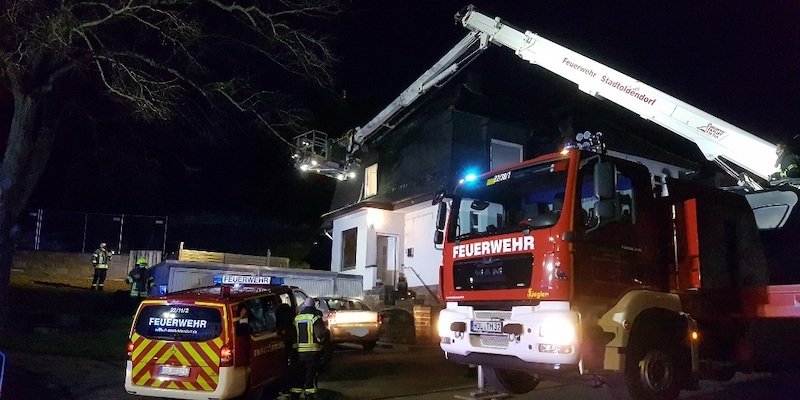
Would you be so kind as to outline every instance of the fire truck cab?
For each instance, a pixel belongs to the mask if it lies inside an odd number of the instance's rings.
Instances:
[[[139,307],[132,323],[127,351],[125,386],[127,393],[136,395],[180,399],[229,399],[244,395],[248,398],[259,398],[277,387],[289,373],[288,361],[294,339],[292,325],[299,306],[308,296],[300,288],[283,285],[283,278],[225,275],[215,277],[215,286],[182,291],[144,300]]]
[[[444,246],[441,294],[448,306],[441,311],[438,324],[441,348],[452,362],[482,366],[490,386],[511,393],[528,393],[543,379],[572,379],[579,377],[600,385],[621,372],[628,390],[635,399],[676,399],[680,390],[697,387],[702,359],[736,363],[735,343],[743,343],[730,328],[759,323],[753,318],[768,300],[762,295],[768,283],[766,262],[758,242],[756,224],[746,199],[737,194],[668,178],[669,196],[653,185],[646,166],[576,147],[560,153],[547,155],[460,183],[441,213],[447,220],[436,240]],[[719,339],[727,334],[732,340]]]

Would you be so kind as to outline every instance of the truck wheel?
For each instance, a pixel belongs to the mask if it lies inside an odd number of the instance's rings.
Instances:
[[[364,350],[369,351],[373,350],[376,346],[376,342],[366,342],[361,344]]]
[[[540,380],[527,372],[514,370],[483,367],[484,377],[487,384],[497,390],[502,392],[514,394],[523,394],[532,391],[539,384]]]
[[[675,349],[680,347],[672,341],[666,340],[662,341],[648,340],[631,348],[626,361],[625,374],[625,382],[632,398],[638,400],[674,400],[678,399],[681,386],[683,368],[680,360],[677,356]]]

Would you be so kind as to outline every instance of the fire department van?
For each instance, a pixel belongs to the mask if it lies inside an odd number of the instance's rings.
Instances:
[[[133,321],[129,337],[125,387],[128,394],[179,399],[229,399],[244,395],[248,398],[260,398],[281,383],[289,371],[287,363],[293,338],[288,334],[298,308],[308,296],[298,288],[283,285],[283,278],[226,275],[215,277],[215,286],[182,291],[144,300],[139,307]]]

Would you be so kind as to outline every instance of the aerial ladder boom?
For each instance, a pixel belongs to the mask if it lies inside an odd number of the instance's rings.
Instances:
[[[504,23],[498,18],[492,18],[475,10],[472,5],[456,16],[464,26],[471,31],[488,36],[490,42],[511,49],[521,58],[546,69],[578,85],[579,89],[591,95],[607,99],[693,142],[708,160],[716,161],[726,172],[758,189],[759,185],[751,179],[739,175],[726,161],[733,162],[748,172],[768,181],[770,173],[774,172],[775,148],[773,144],[667,94],[602,64],[528,31],[522,32]]]
[[[488,47],[487,35],[478,31],[472,31],[452,48],[429,69],[418,78],[393,101],[370,121],[362,127],[357,127],[351,137],[348,146],[348,154],[352,154],[356,150],[371,136],[382,127],[393,127],[389,124],[391,119],[432,88],[440,86]]]

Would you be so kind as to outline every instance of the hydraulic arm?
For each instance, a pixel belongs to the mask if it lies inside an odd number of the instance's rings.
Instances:
[[[472,5],[456,16],[467,29],[482,35],[487,35],[490,42],[511,49],[521,58],[546,69],[577,84],[579,89],[591,95],[607,99],[693,142],[702,152],[707,159],[717,162],[727,172],[737,178],[741,178],[727,162],[731,162],[766,181],[774,169],[774,145],[735,126],[611,68],[528,31],[523,32],[503,23],[499,18],[491,18],[475,10]]]

